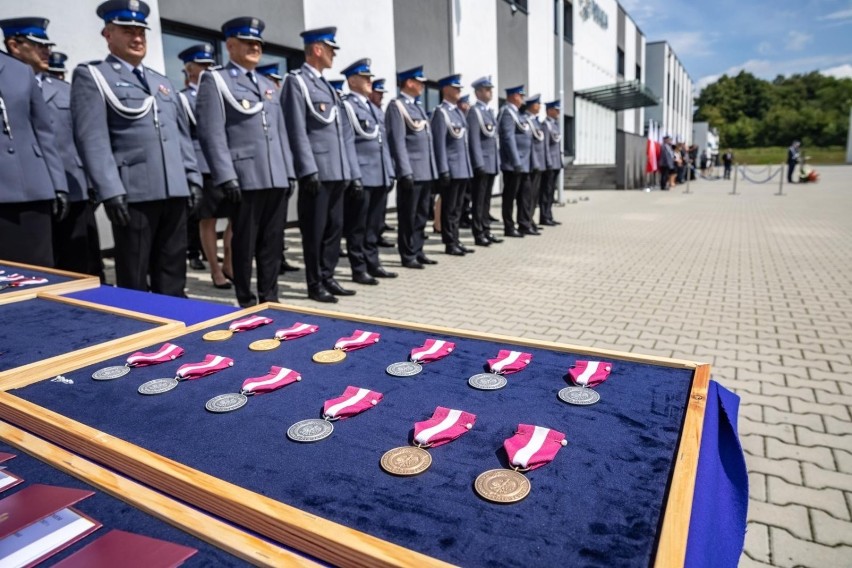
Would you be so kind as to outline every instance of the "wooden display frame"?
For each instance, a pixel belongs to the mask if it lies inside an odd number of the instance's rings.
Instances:
[[[193,505],[316,558],[340,566],[420,566],[427,567],[448,566],[447,563],[314,515],[222,480],[85,425],[5,392],[0,392],[0,418],[10,422]],[[262,310],[271,309],[481,340],[510,342],[518,345],[688,370],[693,371],[692,384],[665,508],[654,563],[655,568],[682,566],[685,559],[689,527],[710,374],[710,365],[675,359],[649,356],[484,333],[278,304],[264,304],[196,324],[173,334],[169,339],[234,320]],[[32,376],[30,383],[41,379]]]
[[[32,270],[73,279],[69,281],[30,288],[26,287],[13,291],[0,294],[0,305],[16,300],[35,298],[39,293],[64,294],[100,287],[100,279],[96,276],[87,275],[73,272],[8,261],[0,259],[0,264],[14,267],[24,270]]]
[[[17,388],[79,368],[149,344],[161,338],[165,340],[183,332],[186,328],[183,322],[90,302],[44,292],[40,292],[32,297],[24,296],[4,304],[27,301],[35,299],[51,301],[88,309],[95,310],[156,324],[158,327],[80,349],[75,351],[34,362],[0,372],[0,391]]]

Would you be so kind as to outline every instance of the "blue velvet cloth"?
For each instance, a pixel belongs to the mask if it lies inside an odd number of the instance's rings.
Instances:
[[[3,323],[0,327],[0,372],[38,361],[154,328],[157,324],[97,310],[70,305],[59,301],[37,298],[0,305],[0,317]]]
[[[0,290],[0,295],[11,292],[18,291],[25,289],[38,289],[42,287],[70,281],[72,278],[42,271],[7,265],[0,262],[0,271],[6,271],[2,276],[9,276],[16,273],[29,277],[47,278],[48,282],[41,284],[30,285],[24,288],[20,287],[8,287]],[[0,286],[6,283],[0,282]]]
[[[104,526],[52,557],[40,566],[48,566],[68,556],[105,535],[112,529],[118,529],[194,548],[199,551],[181,566],[189,567],[234,566],[246,565],[241,560],[209,544],[163,522],[91,486],[44,463],[13,447],[0,443],[0,451],[16,454],[16,457],[1,464],[8,472],[23,478],[24,482],[1,493],[0,498],[5,498],[33,484],[43,484],[96,491],[94,495],[74,505],[76,509],[90,516],[95,520]]]
[[[155,294],[109,286],[101,286],[96,288],[68,294],[69,297],[109,306],[126,309],[175,320],[183,322],[188,326],[234,312],[240,308],[224,305]]]

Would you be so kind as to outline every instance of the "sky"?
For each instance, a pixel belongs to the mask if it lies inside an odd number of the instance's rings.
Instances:
[[[665,40],[669,42],[695,83],[696,92],[725,74],[733,75],[744,69],[761,78],[772,79],[776,76],[816,71],[839,77],[852,77],[852,0],[711,0],[704,2],[684,0],[620,0],[622,5],[642,30],[648,41]]]

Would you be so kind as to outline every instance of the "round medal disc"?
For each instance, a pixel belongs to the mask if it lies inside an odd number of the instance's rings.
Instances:
[[[501,375],[493,373],[480,373],[469,378],[468,382],[471,387],[481,390],[495,390],[503,388],[508,384],[507,379]]]
[[[416,375],[422,371],[422,367],[419,363],[407,361],[390,364],[386,369],[386,372],[392,376],[401,377],[408,377]]]
[[[522,500],[530,493],[531,485],[528,479],[517,471],[506,469],[495,469],[484,472],[477,477],[474,483],[475,490],[484,499],[497,503],[513,503]]]
[[[245,405],[248,399],[245,395],[237,393],[229,393],[227,394],[219,395],[206,402],[205,409],[214,413],[224,413],[233,411],[238,409]]]
[[[202,339],[206,341],[223,341],[229,339],[233,334],[232,330],[223,329],[221,330],[214,330],[207,333],[202,336]]]
[[[430,466],[432,462],[431,454],[423,449],[418,447],[407,446],[397,448],[390,450],[383,455],[380,462],[381,467],[387,472],[394,475],[403,476],[410,476],[417,475],[427,470]]]
[[[333,431],[334,427],[332,423],[326,420],[320,419],[306,419],[298,422],[292,425],[287,431],[287,435],[291,440],[304,443],[317,442],[331,435]]]
[[[92,375],[92,379],[100,381],[112,380],[124,376],[130,372],[130,367],[126,366],[112,366],[97,370]]]
[[[340,349],[334,349],[328,350],[321,351],[313,355],[312,359],[314,362],[326,364],[335,363],[342,361],[346,358],[346,352]]]
[[[576,387],[565,387],[558,392],[559,399],[569,404],[576,405],[591,405],[596,403],[601,399],[600,394],[590,388]]]
[[[167,392],[175,388],[180,382],[174,378],[162,378],[160,379],[156,379],[146,382],[139,386],[138,391],[140,394],[147,395],[155,395]]]
[[[257,340],[249,344],[249,349],[253,351],[267,351],[276,349],[280,344],[280,340],[274,339],[265,339]]]

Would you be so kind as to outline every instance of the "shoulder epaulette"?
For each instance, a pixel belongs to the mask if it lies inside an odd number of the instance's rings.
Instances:
[[[86,62],[82,62],[78,64],[78,67],[82,66],[93,65],[98,65],[104,62],[102,61],[104,60],[91,60],[93,61]]]

